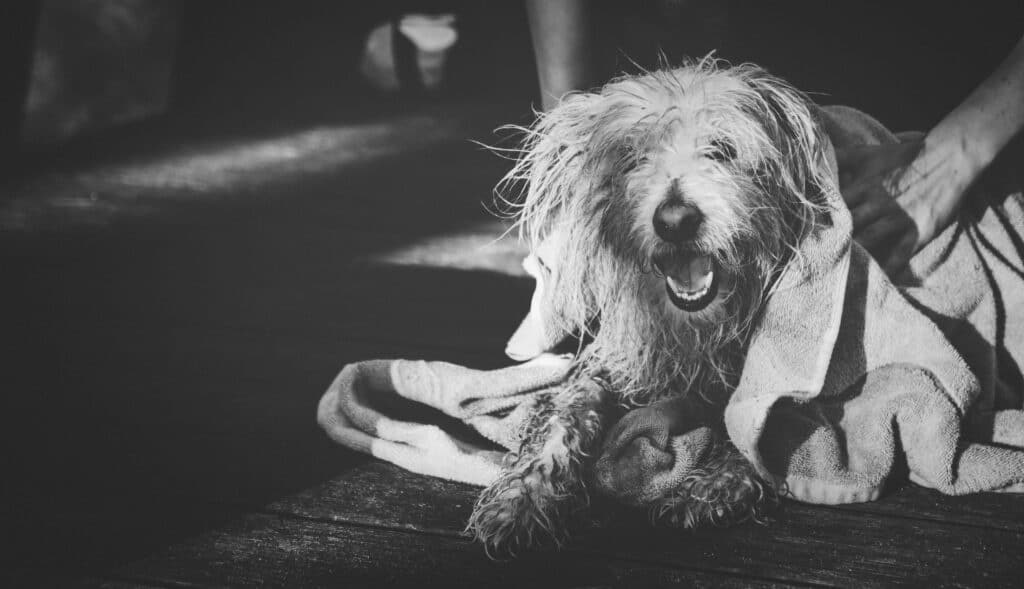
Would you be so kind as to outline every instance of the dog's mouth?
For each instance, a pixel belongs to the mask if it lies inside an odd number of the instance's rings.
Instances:
[[[714,262],[710,256],[699,254],[676,255],[669,260],[659,261],[657,265],[660,272],[665,276],[666,290],[671,301],[677,308],[687,312],[695,312],[705,309],[718,295],[718,279]]]

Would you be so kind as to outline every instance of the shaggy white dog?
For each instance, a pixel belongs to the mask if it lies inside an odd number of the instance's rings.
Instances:
[[[719,427],[721,410],[738,380],[746,347],[759,311],[786,265],[792,263],[802,240],[828,219],[823,206],[825,191],[836,190],[826,171],[826,140],[809,101],[791,86],[752,65],[728,67],[709,59],[680,68],[618,78],[596,92],[570,95],[528,129],[521,154],[506,183],[525,187],[515,203],[517,224],[536,255],[534,261],[547,286],[536,301],[551,332],[576,335],[586,343],[578,349],[573,377],[563,390],[538,403],[520,449],[506,467],[503,477],[483,493],[469,525],[491,551],[506,552],[552,539],[560,544],[578,507],[586,503],[587,460],[599,442],[613,406],[638,407],[667,396],[692,396],[694,410]],[[773,491],[723,438],[717,449],[683,486],[651,505],[687,526],[751,518]]]

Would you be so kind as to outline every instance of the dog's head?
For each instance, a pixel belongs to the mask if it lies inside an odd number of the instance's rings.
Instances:
[[[509,178],[528,182],[517,221],[536,252],[556,234],[561,245],[543,265],[557,268],[557,276],[546,291],[547,315],[560,319],[564,332],[584,331],[595,317],[600,321],[600,336],[594,340],[605,364],[650,364],[659,345],[671,351],[722,349],[726,343],[741,340],[777,276],[821,217],[822,193],[831,189],[825,150],[826,140],[805,97],[787,84],[754,66],[724,67],[707,59],[687,67],[619,78],[597,92],[571,95],[530,128],[525,151]],[[631,361],[609,362],[608,353],[618,357],[626,353]],[[613,345],[628,351],[609,352]]]

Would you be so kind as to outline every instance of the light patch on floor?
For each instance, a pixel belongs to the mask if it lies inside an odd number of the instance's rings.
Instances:
[[[513,276],[527,276],[521,265],[527,251],[515,234],[505,234],[507,226],[503,222],[495,220],[475,225],[456,231],[426,238],[392,250],[367,256],[365,260],[370,262],[397,265],[430,267],[493,272]]]
[[[376,159],[456,136],[454,121],[439,121],[436,117],[419,116],[383,122],[333,127],[322,127],[269,139],[208,148],[161,158],[157,160],[102,169],[85,176],[98,182],[112,181],[126,186],[169,189],[211,190],[230,189],[258,184],[271,178],[331,170],[358,163],[364,164]]]
[[[148,215],[175,201],[200,201],[211,198],[222,198],[279,183],[288,182],[325,173],[334,173],[402,154],[424,149],[445,142],[461,140],[468,135],[465,122],[454,116],[408,115],[379,122],[320,127],[268,138],[190,146],[175,151],[67,172],[46,174],[2,188],[7,197],[0,205],[0,229],[28,229],[39,226],[74,224],[103,225],[119,215]]]

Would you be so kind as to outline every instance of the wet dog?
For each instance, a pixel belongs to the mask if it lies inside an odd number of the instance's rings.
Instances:
[[[507,552],[549,540],[564,541],[571,515],[587,502],[588,469],[616,406],[641,407],[667,397],[688,397],[722,437],[699,470],[679,488],[651,502],[650,508],[683,525],[735,522],[756,515],[773,490],[728,443],[720,423],[721,410],[739,380],[745,350],[761,309],[784,267],[797,255],[799,243],[822,222],[822,196],[832,182],[824,171],[826,139],[808,99],[785,82],[750,64],[731,68],[707,58],[695,64],[616,79],[596,92],[570,95],[528,129],[521,154],[507,181],[524,189],[514,201],[516,221],[548,286],[537,302],[551,331],[580,336],[589,343],[578,350],[573,375],[562,391],[538,402],[518,453],[511,455],[501,478],[481,495],[469,526],[490,551]]]

